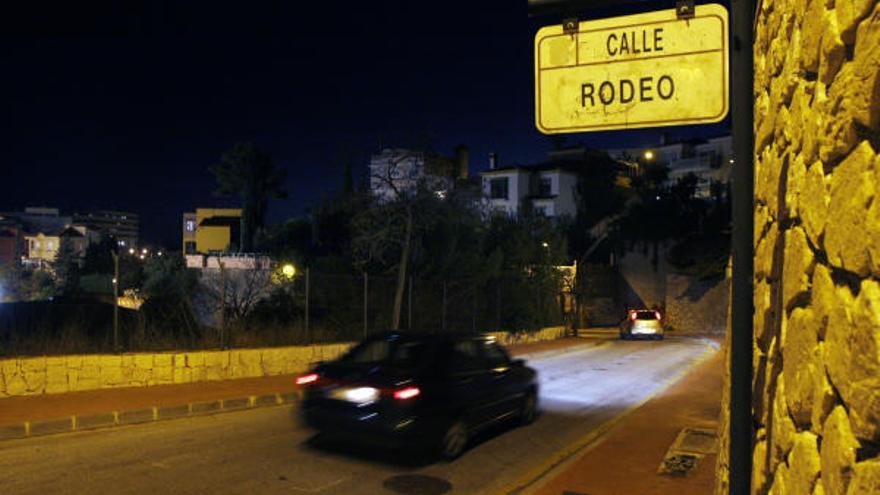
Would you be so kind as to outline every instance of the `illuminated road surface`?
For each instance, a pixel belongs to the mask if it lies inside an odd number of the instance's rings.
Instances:
[[[427,464],[402,454],[309,441],[313,434],[297,425],[288,406],[163,422],[102,431],[86,432],[0,443],[0,486],[4,494],[206,494],[289,494],[498,493],[543,470],[551,460],[559,458],[559,452],[624,411],[646,399],[712,347],[709,340],[670,338],[663,342],[625,342],[611,340],[579,346],[563,354],[535,355],[529,363],[540,371],[543,413],[533,425],[523,428],[509,428],[481,439],[456,462]]]

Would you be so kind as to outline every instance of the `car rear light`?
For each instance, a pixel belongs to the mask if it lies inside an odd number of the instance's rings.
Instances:
[[[632,321],[636,321],[637,318],[637,314],[634,312],[633,311],[630,315],[630,317]]]
[[[402,400],[407,400],[416,397],[421,393],[419,387],[410,386],[412,387],[408,387],[394,391],[393,396],[395,399]]]
[[[320,376],[316,373],[310,373],[308,374],[302,375],[296,378],[296,385],[305,385],[316,382]]]
[[[660,312],[655,310],[654,313],[658,321],[661,320],[661,316]]]

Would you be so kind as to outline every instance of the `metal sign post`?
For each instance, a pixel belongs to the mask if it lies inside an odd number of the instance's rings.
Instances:
[[[694,5],[693,0],[677,0],[672,11],[676,20],[687,19],[685,24],[674,24],[668,13],[665,18],[649,18],[659,12],[629,16],[629,24],[612,20],[581,22],[572,17],[594,9],[646,3],[642,0],[528,0],[530,16],[554,15],[564,20],[562,25],[541,29],[536,37],[536,125],[544,133],[560,133],[718,122],[726,116],[730,96],[733,112],[732,126],[734,158],[733,183],[732,275],[731,294],[729,493],[738,495],[750,493],[753,431],[751,412],[752,395],[753,295],[753,185],[754,181],[753,86],[753,48],[755,5],[754,0],[731,0],[732,29],[728,31],[726,12],[723,21],[725,34],[720,39],[708,23],[698,29],[705,39],[723,42],[720,52],[717,45],[705,44],[695,49],[686,43],[675,45],[675,30],[685,34],[711,5]],[[691,92],[699,92],[710,86],[709,110],[688,107],[702,101],[689,94],[671,104],[675,93],[688,85],[675,84],[675,69],[685,74],[692,66],[715,67],[707,54],[711,52],[724,59],[724,74],[699,79],[700,85],[690,86]],[[673,53],[670,67],[651,63],[649,58],[662,52]],[[655,22],[682,27],[657,33],[646,25]],[[733,79],[728,83],[728,52],[733,66]],[[719,90],[717,85],[720,80],[727,84]],[[644,77],[652,78],[642,86]],[[667,74],[671,80],[660,79]]]

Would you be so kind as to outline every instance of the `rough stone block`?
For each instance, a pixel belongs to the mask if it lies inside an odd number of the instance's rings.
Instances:
[[[804,182],[806,174],[806,167],[803,159],[800,155],[796,155],[789,163],[786,180],[785,191],[785,210],[783,213],[783,218],[797,218],[799,215],[799,202],[801,197],[804,193]]]
[[[863,141],[834,169],[831,180],[831,194],[828,215],[835,220],[828,223],[825,229],[824,246],[831,264],[863,276],[868,276],[871,268],[868,250],[869,230],[866,213],[875,195],[874,172],[875,153],[868,141]]]
[[[799,227],[794,227],[785,232],[784,243],[784,253],[782,283],[782,298],[783,308],[788,308],[797,303],[797,299],[809,291],[809,284],[815,262],[814,255],[808,243],[803,229]]]
[[[807,169],[800,184],[802,193],[798,196],[798,205],[797,212],[801,219],[808,237],[814,246],[820,246],[828,215],[828,207],[830,199],[826,185],[823,164],[817,161]]]
[[[70,355],[64,357],[67,368],[72,368],[76,369],[81,367],[83,364],[83,356],[79,355]]]
[[[857,463],[853,470],[847,493],[847,495],[854,495],[873,494],[880,493],[880,459],[873,459]]]
[[[850,89],[853,95],[853,114],[856,121],[862,125],[876,131],[880,131],[880,73],[877,69],[880,65],[880,3],[876,3],[873,11],[869,17],[862,22],[858,29],[854,51],[852,80],[845,82],[851,85]]]
[[[73,431],[73,419],[70,417],[43,421],[34,421],[30,423],[30,436],[39,436],[53,434],[64,433]]]
[[[828,11],[821,43],[821,55],[819,67],[819,80],[828,85],[832,83],[834,79],[844,62],[846,57],[846,48],[839,34],[837,17],[834,11]]]
[[[754,267],[755,277],[759,279],[763,279],[774,280],[773,267],[774,269],[775,252],[777,248],[778,236],[779,232],[777,223],[771,223],[767,232],[763,238],[759,241],[755,252]]]
[[[820,473],[820,460],[818,448],[818,438],[815,434],[808,432],[802,432],[795,435],[794,445],[788,459],[789,475],[785,493],[792,494],[811,494]]]
[[[829,372],[848,409],[852,430],[857,437],[872,440],[880,439],[880,377],[880,308],[880,284],[871,279],[862,281],[861,288],[852,308],[852,326],[847,334],[843,334],[839,325],[833,325],[834,332],[829,329],[827,343]]]
[[[754,493],[764,493],[768,480],[767,472],[764,467],[767,465],[767,439],[757,440],[753,449],[752,489]]]
[[[174,382],[174,368],[170,366],[164,366],[162,367],[156,367],[152,370],[153,372],[151,378],[154,383],[159,384],[168,384]]]
[[[135,424],[149,422],[154,420],[154,410],[151,406],[150,408],[136,409],[134,410],[122,411],[118,413],[118,418],[119,424]]]
[[[822,125],[819,130],[819,157],[828,167],[846,156],[858,143],[860,138],[856,123],[856,119],[860,109],[864,106],[861,102],[865,100],[865,95],[858,94],[855,89],[855,85],[850,82],[853,78],[854,67],[852,63],[846,63],[838,74],[834,84],[828,88],[827,100],[821,102],[817,107],[814,103],[814,109],[822,112],[824,116],[821,120]],[[818,98],[813,101],[822,99]]]
[[[116,425],[116,418],[114,413],[104,413],[100,414],[86,415],[76,417],[76,428],[78,431],[102,428],[112,427]]]
[[[848,44],[853,44],[856,40],[856,30],[861,20],[870,13],[871,7],[875,2],[872,0],[836,0],[835,5],[835,9],[840,35],[844,42]]]
[[[783,373],[785,377],[786,391],[786,397],[790,411],[798,425],[802,428],[807,427],[811,421],[813,398],[817,372],[824,371],[818,355],[818,324],[811,309],[795,308],[788,320],[785,340],[783,344]]]
[[[205,352],[193,352],[191,353],[187,353],[186,358],[186,362],[188,367],[192,368],[201,367],[205,366]]]
[[[81,360],[80,367],[100,367],[100,355],[88,354],[90,355],[84,355],[80,356]]]
[[[767,495],[785,495],[786,493],[785,488],[790,484],[789,479],[790,476],[788,466],[784,463],[779,463],[776,467],[773,477],[773,481]]]
[[[828,14],[824,5],[824,0],[809,0],[806,13],[803,17],[801,46],[802,54],[800,62],[802,69],[808,72],[818,72],[821,46]]]
[[[153,355],[153,367],[171,367],[174,365],[173,358],[173,354],[167,353],[160,353]]]
[[[846,412],[842,406],[837,406],[824,424],[820,454],[822,470],[822,482],[825,493],[838,494],[846,493],[850,472],[855,464],[856,454],[859,444],[851,431]]]
[[[173,382],[178,384],[183,383],[192,383],[192,369],[186,368],[175,367],[173,370]]]
[[[827,418],[831,413],[837,404],[837,397],[827,377],[827,374],[820,369],[815,377],[813,396],[813,402],[811,414],[811,431],[817,435],[821,435],[824,424]],[[824,343],[820,343],[819,350],[819,355],[824,357]]]
[[[134,354],[134,363],[135,367],[142,369],[153,369],[153,354],[141,353],[143,354]]]
[[[101,369],[101,374],[100,379],[102,387],[108,387],[119,386],[125,383],[126,381],[123,376],[122,369],[119,365],[116,367],[106,367]]]
[[[780,373],[777,378],[776,386],[772,400],[771,422],[769,426],[769,440],[772,466],[785,460],[793,445],[796,428],[791,418],[787,405],[784,375]]]
[[[104,368],[118,368],[122,366],[122,355],[101,355],[98,359],[98,366],[103,369]]]

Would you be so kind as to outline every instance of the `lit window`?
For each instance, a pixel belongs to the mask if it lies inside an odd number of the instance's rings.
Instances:
[[[50,241],[48,241],[47,245],[47,249],[50,250],[54,249],[54,242]]]
[[[191,220],[187,220],[185,223],[185,228],[187,232],[194,232],[195,230],[195,221]]]
[[[35,241],[34,244],[35,249],[40,249],[40,243],[39,241]]]

